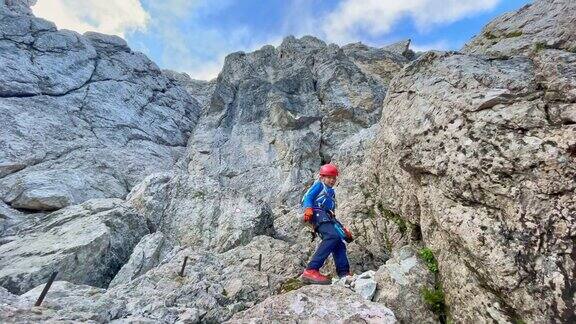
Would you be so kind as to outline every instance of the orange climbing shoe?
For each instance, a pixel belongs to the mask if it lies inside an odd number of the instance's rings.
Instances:
[[[321,274],[318,270],[312,269],[307,269],[302,273],[301,278],[304,283],[311,284],[319,284],[324,285],[331,284],[331,278]]]

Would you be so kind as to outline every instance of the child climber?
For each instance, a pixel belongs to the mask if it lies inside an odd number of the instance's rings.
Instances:
[[[322,240],[307,267],[301,276],[302,280],[306,283],[321,284],[330,284],[331,280],[328,276],[322,275],[319,271],[330,254],[332,254],[335,262],[337,274],[340,278],[350,274],[349,264],[346,252],[346,246],[343,240],[350,241],[352,238],[350,232],[339,223],[335,217],[336,199],[333,187],[336,183],[336,179],[339,173],[337,168],[332,164],[325,164],[320,169],[320,178],[307,191],[303,197],[302,202],[304,210],[304,222],[308,222],[312,224],[315,230],[320,236]]]

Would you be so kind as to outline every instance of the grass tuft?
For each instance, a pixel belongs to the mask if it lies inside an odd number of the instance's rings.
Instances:
[[[425,247],[419,251],[419,256],[423,259],[427,266],[427,267],[431,272],[436,273],[438,272],[438,265],[437,261],[434,256],[432,250],[429,248]]]
[[[449,321],[447,321],[447,308],[445,302],[445,296],[442,287],[436,287],[433,289],[423,288],[421,292],[423,298],[426,303],[431,311],[439,317],[441,323],[445,323]]]
[[[516,31],[514,31],[506,34],[505,37],[508,38],[513,38],[518,37],[523,35],[522,31],[518,30]]]

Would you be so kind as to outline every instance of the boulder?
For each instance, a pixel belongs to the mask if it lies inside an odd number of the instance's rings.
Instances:
[[[160,232],[156,232],[144,236],[134,248],[131,256],[127,263],[122,266],[122,267],[111,282],[109,286],[112,287],[120,284],[127,283],[157,266],[175,249],[171,242]]]
[[[285,294],[270,297],[257,305],[243,312],[236,314],[227,323],[268,323],[272,322],[293,323],[350,323],[354,322],[371,323],[396,323],[396,319],[392,311],[379,304],[367,301],[347,288],[336,285],[323,286],[319,285],[309,285]]]
[[[424,299],[424,289],[433,290],[435,286],[435,279],[434,274],[429,270],[424,262],[416,255],[410,246],[405,246],[395,252],[394,256],[378,269],[374,276],[374,278],[378,285],[378,289],[373,300],[386,306],[393,310],[398,320],[405,323],[438,323],[438,316],[432,312]]]
[[[353,282],[352,286],[357,293],[367,300],[372,301],[377,288],[377,283],[374,279],[374,271],[369,271],[359,275]]]
[[[118,199],[96,199],[46,215],[39,221],[39,225],[30,227],[17,234],[10,242],[0,245],[0,285],[15,293],[20,294],[38,285],[45,283],[54,271],[58,271],[58,279],[101,287],[106,287],[116,273],[129,258],[133,248],[148,231],[144,219],[122,201]]]

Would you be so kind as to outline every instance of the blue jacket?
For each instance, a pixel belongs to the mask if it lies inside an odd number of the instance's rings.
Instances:
[[[317,180],[307,191],[304,195],[302,199],[302,208],[312,208],[321,209],[327,212],[334,213],[336,208],[336,200],[335,193],[334,189]]]

